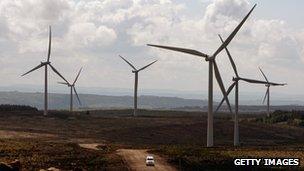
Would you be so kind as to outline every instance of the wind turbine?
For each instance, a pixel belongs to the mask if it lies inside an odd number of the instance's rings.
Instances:
[[[148,44],[148,46],[149,46],[166,49],[194,55],[197,56],[205,58],[206,61],[209,62],[209,77],[208,98],[208,113],[207,132],[207,147],[212,147],[213,145],[213,70],[214,68],[215,76],[216,78],[223,95],[226,102],[231,112],[232,114],[232,112],[229,101],[227,97],[226,91],[215,60],[216,56],[228,45],[237,33],[249,16],[253,10],[256,6],[256,3],[249,12],[243,19],[240,23],[233,31],[220,47],[216,50],[214,54],[210,55],[191,49],[180,48],[176,47],[164,46]]]
[[[46,116],[48,112],[48,79],[48,66],[50,66],[53,71],[64,80],[66,81],[66,79],[52,66],[50,61],[51,51],[51,38],[52,34],[51,30],[51,26],[49,26],[49,43],[47,56],[47,60],[45,62],[41,62],[40,64],[24,74],[21,76],[24,76],[44,66],[45,68],[45,81],[44,98],[44,115]]]
[[[70,89],[70,110],[72,113],[73,109],[73,91],[74,91],[78,101],[81,106],[81,102],[75,87],[75,83],[76,83],[82,70],[82,68],[81,68],[78,73],[73,83],[72,84],[68,82],[57,82],[60,84],[67,85]]]
[[[266,76],[260,67],[259,68],[259,69],[265,79],[267,83],[265,85],[267,88],[263,101],[263,105],[265,103],[266,97],[267,99],[267,115],[269,118],[270,114],[270,87],[273,86],[284,86],[288,84],[284,83],[275,83],[269,82]]]
[[[147,68],[156,62],[158,61],[156,60],[149,64],[139,69],[136,69],[131,63],[121,56],[119,54],[120,59],[121,58],[133,69],[132,72],[133,73],[135,74],[135,78],[134,91],[134,111],[133,116],[137,116],[137,99],[138,83],[138,73],[143,70]]]
[[[227,97],[233,89],[235,86],[235,106],[234,125],[234,146],[239,146],[239,129],[238,120],[239,102],[239,81],[242,81],[255,84],[268,84],[268,82],[257,80],[250,79],[241,77],[239,76],[236,65],[227,47],[225,47],[225,52],[226,50],[227,55],[232,66],[235,74],[235,77],[233,77],[233,82],[227,91]],[[223,98],[216,110],[215,113],[218,111],[225,100],[224,98]],[[224,42],[221,36],[219,35],[218,35],[222,43]]]

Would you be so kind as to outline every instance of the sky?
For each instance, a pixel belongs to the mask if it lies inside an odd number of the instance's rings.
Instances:
[[[132,88],[134,80],[131,68],[117,56],[122,55],[139,68],[157,59],[159,61],[139,74],[139,89],[194,91],[207,93],[208,84],[208,63],[201,59],[194,56],[147,47],[148,43],[192,48],[211,55],[220,45],[219,34],[226,38],[256,2],[257,7],[232,41],[228,47],[236,63],[239,73],[243,77],[264,80],[257,67],[262,68],[270,81],[289,84],[284,87],[273,87],[270,92],[287,95],[291,98],[295,95],[304,94],[303,85],[304,87],[304,34],[303,11],[304,1],[296,0],[180,0],[173,1],[168,0],[0,0],[0,70],[1,86],[28,85],[43,85],[44,71],[40,69],[24,77],[19,76],[46,59],[48,42],[48,26],[51,25],[53,31],[51,62],[70,82],[74,79],[79,69],[83,66],[83,71],[77,83],[79,87],[122,88]],[[232,82],[233,70],[224,51],[216,58],[226,89]],[[262,96],[266,89],[264,85],[253,85],[241,83],[240,92],[259,92]],[[50,71],[50,90],[61,79]],[[215,91],[220,91],[214,79]]]

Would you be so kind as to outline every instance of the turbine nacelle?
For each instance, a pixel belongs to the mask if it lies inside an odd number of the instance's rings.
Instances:
[[[232,81],[234,81],[235,82],[240,80],[242,78],[238,77],[232,77]]]
[[[214,61],[215,60],[215,56],[211,56],[207,55],[205,58],[205,62],[206,60],[207,62],[210,61]]]
[[[47,65],[52,63],[48,61],[44,62],[41,61],[42,66],[43,65]]]

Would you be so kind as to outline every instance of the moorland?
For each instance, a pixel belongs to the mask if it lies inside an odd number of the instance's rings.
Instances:
[[[12,110],[0,111],[0,162],[10,162],[16,159],[20,161],[24,170],[36,170],[54,167],[64,170],[82,169],[87,170],[129,170],[128,164],[116,151],[120,149],[148,149],[151,153],[160,155],[174,167],[189,170],[220,168],[234,168],[232,160],[236,157],[296,157],[304,161],[304,128],[302,124],[304,119],[301,112],[292,112],[276,111],[269,117],[263,114],[240,114],[240,147],[233,147],[233,117],[229,114],[216,114],[214,122],[214,139],[215,147],[206,149],[206,130],[207,118],[205,113],[197,112],[154,110],[139,110],[139,117],[133,117],[131,109],[119,110],[103,110],[70,112],[66,111],[50,111],[49,116],[43,116],[43,112],[30,107],[25,110],[19,108],[18,110]],[[82,147],[83,144],[98,144],[97,150]],[[303,162],[300,167],[304,167]]]

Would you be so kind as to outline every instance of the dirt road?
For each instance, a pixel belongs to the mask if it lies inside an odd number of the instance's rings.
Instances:
[[[156,170],[159,171],[176,171],[176,169],[168,164],[164,159],[159,156],[151,154],[154,156],[155,164],[155,166],[146,166],[145,162],[146,158],[147,154],[148,156],[147,150],[128,149],[120,149],[119,151],[118,149],[118,154],[121,155],[128,164],[131,170],[144,171]]]
[[[98,147],[100,144],[96,143],[90,143],[88,144],[79,144],[79,146],[83,148],[95,150],[99,150]]]

